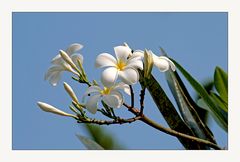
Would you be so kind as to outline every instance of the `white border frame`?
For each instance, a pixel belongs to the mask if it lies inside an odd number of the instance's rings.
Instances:
[[[193,162],[215,160],[226,162],[228,160],[232,162],[239,160],[240,145],[239,140],[240,135],[239,130],[239,123],[240,108],[237,104],[239,99],[240,82],[239,71],[238,54],[240,54],[239,45],[240,31],[240,11],[238,1],[230,0],[201,0],[197,1],[191,0],[168,0],[164,1],[160,0],[148,0],[144,1],[128,0],[67,0],[50,0],[46,1],[28,0],[12,0],[10,1],[0,2],[0,37],[1,49],[0,56],[1,86],[0,88],[1,92],[0,101],[1,105],[0,110],[0,162],[21,161],[27,162],[40,161],[56,161],[60,162],[77,160],[78,161],[126,161],[167,161],[176,161]],[[229,93],[229,105],[230,109],[229,118],[229,146],[228,150],[220,151],[167,151],[163,150],[155,151],[105,151],[74,151],[70,150],[54,151],[20,151],[12,150],[12,63],[12,12],[87,12],[107,11],[140,12],[224,12],[228,12],[228,17],[229,25],[228,29],[229,43],[228,47]]]

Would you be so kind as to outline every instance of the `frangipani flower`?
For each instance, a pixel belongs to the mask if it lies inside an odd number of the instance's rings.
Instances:
[[[138,68],[142,70],[143,68],[143,64],[141,58],[141,57],[134,53],[132,53],[130,48],[125,46],[116,46],[118,47],[114,47],[115,55],[116,55],[116,59],[111,55],[107,53],[103,53],[97,56],[95,64],[95,67],[100,68],[107,67],[102,73],[101,80],[103,84],[107,86],[111,86],[114,84],[118,77],[125,83],[129,85],[135,84],[139,79],[139,74],[137,70]]]
[[[64,61],[60,54],[59,54],[53,58],[51,62],[53,65],[50,67],[45,75],[45,80],[49,80],[50,83],[54,86],[56,86],[61,77],[61,73],[64,71],[69,71],[77,75],[79,74],[74,70],[73,69],[69,64]],[[67,49],[66,52],[68,55],[72,60],[74,64],[78,65],[77,62],[77,60],[80,60],[81,63],[83,63],[83,56],[77,52],[84,47],[80,44],[74,43],[75,44],[71,44]]]
[[[105,86],[102,88],[98,86],[90,86],[87,90],[84,95],[84,99],[87,95],[92,94],[88,99],[85,105],[87,110],[93,114],[95,114],[97,110],[98,106],[98,101],[101,99],[106,104],[110,107],[114,108],[118,108],[122,106],[123,102],[123,96],[120,91],[121,90],[122,90],[129,95],[130,95],[130,92],[129,85],[128,85],[121,82],[119,83],[114,85],[110,87],[107,87]]]
[[[164,56],[158,56],[154,54],[151,50],[148,50],[147,52],[152,55],[154,65],[162,72],[166,72],[170,67],[174,72],[176,69],[175,65],[168,57]],[[139,50],[135,53],[137,53],[137,55],[143,58],[144,56],[144,52]]]
[[[153,55],[152,51],[149,52],[152,53],[153,60],[154,65],[162,72],[166,72],[170,67],[174,72],[176,69],[175,65],[168,57],[164,56],[156,56],[154,53]]]
[[[52,113],[63,116],[67,116],[75,118],[77,118],[75,115],[69,114],[61,110],[60,110],[53,106],[43,102],[37,102],[38,105],[43,111]]]

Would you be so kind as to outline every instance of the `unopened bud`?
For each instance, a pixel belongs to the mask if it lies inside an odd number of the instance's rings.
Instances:
[[[153,67],[153,59],[151,51],[149,51],[145,50],[144,53],[144,77],[149,78]]]
[[[66,52],[62,50],[59,51],[61,56],[65,62],[69,64],[73,69],[79,72],[79,70],[72,60]]]
[[[78,99],[77,99],[76,95],[70,85],[68,85],[65,81],[64,83],[64,87],[67,92],[72,99],[75,103],[78,103]]]
[[[58,109],[53,106],[46,103],[41,102],[37,102],[38,105],[43,111],[52,113],[63,116],[67,116],[75,118],[77,118],[77,117],[71,114],[69,114],[63,111]]]

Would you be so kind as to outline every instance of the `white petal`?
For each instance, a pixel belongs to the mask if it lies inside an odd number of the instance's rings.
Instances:
[[[76,53],[70,56],[74,64],[78,66],[78,64],[77,60],[79,59],[81,64],[83,64],[83,56],[80,54]]]
[[[59,53],[58,55],[57,55],[52,59],[51,63],[58,65],[64,62],[64,61]]]
[[[50,78],[48,79],[51,85],[52,84],[54,86],[56,86],[59,81],[61,77],[61,70],[60,72],[56,72],[52,74]]]
[[[130,89],[129,85],[122,82],[121,82],[117,84],[116,84],[113,89],[114,90],[123,90],[126,94],[131,95]]]
[[[139,75],[137,71],[138,70],[136,70],[133,68],[129,68],[125,69],[123,71],[119,71],[119,75],[123,82],[129,85],[135,84],[139,79]]]
[[[60,66],[53,66],[51,67],[50,67],[45,75],[45,80],[49,80],[49,83],[53,85],[54,86],[56,86],[59,81],[61,77],[61,73],[65,70],[64,67]]]
[[[100,92],[102,89],[98,86],[90,86],[86,91],[84,94],[84,96],[92,93],[100,93]]]
[[[113,86],[118,77],[118,72],[117,68],[113,67],[109,67],[107,68],[102,72],[101,79],[102,84],[106,87],[110,87]]]
[[[98,55],[95,62],[95,67],[100,68],[110,66],[116,66],[117,62],[115,58],[111,55],[107,53],[103,53],[99,55]]]
[[[144,51],[140,50],[135,50],[133,53],[132,57],[139,57],[143,58],[144,56]]]
[[[98,103],[97,105],[99,98],[100,100],[101,95],[99,94],[95,95],[90,97],[89,98],[85,106],[86,106],[86,108],[90,113],[94,114],[98,111],[97,110],[98,105],[97,107]]]
[[[45,75],[44,79],[45,78],[46,81],[53,73],[57,72],[64,71],[64,68],[61,66],[54,66],[56,65],[50,67]]]
[[[164,59],[168,61],[170,66],[173,71],[177,70],[176,69],[175,64],[168,58],[164,56],[160,56],[159,58]]]
[[[162,72],[164,72],[168,70],[170,65],[169,61],[164,58],[159,58],[161,57],[155,58],[153,56],[153,60],[155,67],[156,65],[158,69]]]
[[[135,57],[135,58],[128,60],[126,68],[131,67],[138,69],[143,70],[143,64],[142,60],[139,59],[139,57]]]
[[[67,48],[66,53],[70,56],[74,53],[78,51],[83,48],[83,45],[77,43],[73,43],[75,44],[72,44]]]
[[[129,47],[123,46],[116,46],[118,47],[114,47],[115,54],[117,58],[117,60],[121,60],[125,62],[126,62],[128,57],[131,53],[131,49]]]
[[[123,97],[121,93],[117,91],[110,91],[112,92],[108,95],[103,96],[103,101],[110,107],[115,108],[119,108],[123,103]]]
[[[86,91],[83,96],[82,98],[82,102],[85,102],[85,99],[89,94],[94,93],[94,95],[99,94],[101,94],[99,93],[103,90],[99,87],[97,86],[90,86]]]

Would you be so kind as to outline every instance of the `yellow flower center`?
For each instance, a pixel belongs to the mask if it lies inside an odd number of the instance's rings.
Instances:
[[[105,86],[101,92],[101,94],[106,95],[107,95],[111,92],[111,88],[106,87]]]
[[[117,67],[117,69],[121,71],[124,70],[124,69],[126,65],[126,63],[122,60],[118,60]]]

